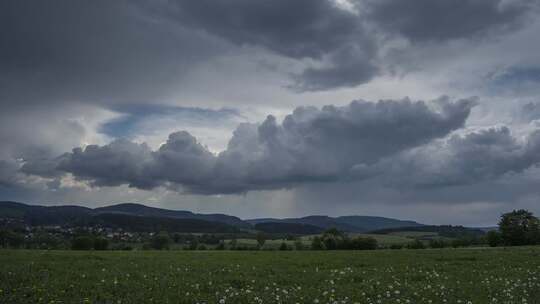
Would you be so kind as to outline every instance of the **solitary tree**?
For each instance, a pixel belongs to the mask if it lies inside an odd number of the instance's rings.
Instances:
[[[321,238],[322,237],[316,236],[312,239],[311,248],[313,250],[324,250],[325,248],[325,246]]]
[[[506,245],[511,246],[527,245],[532,244],[538,241],[538,237],[540,233],[540,221],[529,211],[521,209],[522,210],[515,210],[511,212],[503,214],[499,223],[499,228],[501,235],[502,242]]]
[[[263,233],[259,232],[256,236],[256,238],[258,246],[259,249],[263,247],[265,243],[266,239],[265,235]]]

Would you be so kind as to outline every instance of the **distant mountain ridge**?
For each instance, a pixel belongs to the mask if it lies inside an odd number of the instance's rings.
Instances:
[[[107,227],[130,229],[138,228],[142,231],[149,231],[152,226],[154,230],[174,228],[179,230],[175,232],[231,232],[246,228],[251,228],[250,224],[243,221],[237,217],[219,214],[197,214],[187,211],[177,211],[150,207],[140,204],[121,204],[92,209],[80,206],[48,206],[30,205],[14,202],[0,202],[0,218],[8,218],[21,220],[30,225],[35,226],[72,226],[101,225]]]
[[[151,207],[145,205],[132,203],[124,203],[103,207],[95,208],[94,211],[98,213],[116,213],[133,215],[161,217],[184,219],[198,219],[203,220],[223,223],[241,228],[251,228],[251,225],[237,217],[223,214],[200,214],[189,211],[181,210],[173,210]]]
[[[412,221],[373,216],[341,216],[337,217],[321,216],[305,216],[307,217],[278,219],[274,218],[263,218],[246,220],[249,224],[256,225],[262,223],[289,223],[309,225],[320,227],[325,229],[336,228],[343,231],[352,232],[368,232],[374,230],[397,228],[404,227],[413,227],[424,226],[422,224]]]
[[[78,225],[98,222],[102,224],[115,225],[121,223],[128,226],[127,219],[135,220],[148,229],[150,223],[155,226],[156,222],[160,222],[166,227],[189,227],[192,231],[198,222],[205,232],[213,230],[208,228],[208,223],[213,223],[216,228],[230,232],[231,228],[243,230],[252,230],[258,227],[262,230],[296,233],[313,233],[333,228],[348,232],[367,232],[375,230],[400,228],[401,227],[418,227],[423,225],[413,221],[407,221],[375,216],[345,216],[333,217],[317,215],[295,218],[278,219],[274,218],[263,218],[244,220],[237,217],[224,214],[200,214],[182,210],[173,210],[151,207],[142,204],[130,203],[125,203],[91,209],[87,207],[70,205],[60,206],[47,206],[31,205],[15,202],[0,202],[0,218],[14,218],[22,220],[31,225]],[[135,217],[144,217],[152,219],[143,220]],[[155,218],[161,218],[161,221],[156,221]]]

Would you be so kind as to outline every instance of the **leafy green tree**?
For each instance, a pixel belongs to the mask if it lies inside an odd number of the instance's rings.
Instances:
[[[171,242],[170,238],[167,233],[162,232],[154,236],[151,241],[151,247],[154,249],[158,250],[162,250],[169,249],[170,242]]]
[[[215,250],[223,250],[225,249],[225,245],[223,241],[218,242],[220,243],[215,247]]]
[[[71,242],[71,249],[74,250],[91,250],[93,247],[94,243],[92,237],[88,236],[78,236],[74,238],[73,238]]]
[[[325,246],[323,242],[322,241],[321,237],[317,236],[316,236],[312,238],[311,249],[314,250],[324,250],[325,248]]]
[[[330,250],[343,249],[343,247],[346,247],[344,243],[346,242],[346,235],[342,232],[338,230],[335,228],[331,228],[324,232],[322,236],[322,242],[324,243],[325,249]]]
[[[17,249],[22,247],[24,243],[24,235],[20,233],[14,233],[10,236],[12,237],[8,240],[9,242],[10,247],[14,248],[18,248]]]
[[[107,250],[109,245],[109,241],[105,238],[101,237],[98,237],[94,239],[94,250]]]
[[[279,248],[280,251],[284,251],[289,250],[289,246],[284,242],[282,242]]]
[[[522,209],[520,210],[516,210],[502,215],[499,224],[499,230],[501,234],[501,238],[504,245],[511,246],[527,245],[535,243],[540,233],[540,220],[527,210]]]
[[[356,237],[351,240],[350,243],[349,247],[344,249],[363,250],[373,250],[377,249],[378,245],[378,243],[376,239],[371,237]]]
[[[447,247],[447,242],[446,242],[442,239],[431,239],[429,242],[429,247],[432,248],[443,248]]]
[[[37,230],[34,234],[32,238],[27,241],[26,247],[30,249],[64,249],[64,240],[61,238],[52,234],[42,230]]]
[[[415,239],[414,241],[408,244],[407,243],[407,248],[412,249],[425,249],[426,247],[424,243],[420,240],[419,239]]]
[[[206,245],[202,244],[200,244],[199,246],[198,244],[197,250],[207,250],[207,249]]]
[[[487,244],[488,242],[489,246],[494,247],[498,246],[502,243],[502,239],[501,235],[498,231],[492,230],[493,231],[489,231],[486,236]]]
[[[398,250],[403,248],[403,244],[391,244],[389,248],[394,250]]]
[[[266,237],[263,233],[259,232],[258,234],[257,232],[256,238],[258,246],[259,249],[263,247],[266,241]]]
[[[295,250],[303,250],[305,249],[304,247],[304,243],[303,245],[302,240],[298,239],[294,242],[294,246]]]
[[[229,249],[233,250],[236,249],[237,245],[237,240],[234,238],[230,240],[228,246],[229,244]]]
[[[195,239],[192,239],[189,246],[189,250],[197,250],[199,246],[199,244],[198,239],[194,238]]]

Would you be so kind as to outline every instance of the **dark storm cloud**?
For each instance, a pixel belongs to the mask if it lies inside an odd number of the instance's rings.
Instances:
[[[526,121],[529,122],[531,121],[540,119],[540,103],[529,102],[522,107],[520,113],[520,117]]]
[[[0,7],[0,99],[3,104],[27,104],[78,101],[107,104],[117,101],[129,101],[155,98],[165,92],[182,77],[186,70],[202,60],[223,52],[223,46],[202,35],[177,28],[173,30],[166,24],[153,21],[131,1],[74,1],[62,0],[52,2],[44,1],[1,1]]]
[[[290,87],[300,91],[327,90],[342,87],[352,87],[368,82],[381,73],[380,54],[385,45],[379,34],[397,33],[413,41],[443,41],[505,31],[522,23],[532,1],[472,0],[414,1],[384,0],[378,1],[358,0],[358,13],[344,9],[331,0],[266,1],[262,0],[197,1],[183,0],[145,2],[141,1],[75,1],[62,0],[54,2],[40,1],[1,1],[0,9],[0,100],[12,104],[27,103],[80,101],[107,104],[120,101],[152,100],[164,96],[186,77],[192,68],[218,56],[238,52],[238,46],[251,45],[253,53],[266,51],[303,62],[304,69],[294,75]]]
[[[182,0],[167,1],[163,7],[153,6],[163,15],[169,16],[178,23],[198,29],[202,29],[238,44],[246,44],[263,46],[283,55],[296,58],[319,58],[341,46],[349,44],[353,35],[362,33],[363,29],[356,15],[339,8],[330,1],[324,0],[300,0],[296,1],[278,0],[272,1],[250,0],[202,0],[198,1]],[[356,38],[362,39],[362,36]]]
[[[0,187],[12,187],[16,185],[17,183],[17,176],[19,168],[19,165],[16,163],[3,160],[0,160]]]
[[[376,65],[377,47],[375,37],[366,31],[363,21],[357,14],[343,9],[330,0],[300,0],[296,1],[280,0],[271,1],[249,0],[216,1],[208,0],[197,1],[183,0],[174,0],[166,3],[163,7],[152,6],[162,16],[167,16],[179,24],[196,29],[201,29],[235,44],[257,46],[265,48],[280,55],[297,59],[315,59],[324,63],[324,67],[311,67],[296,76],[296,82],[290,87],[302,91],[325,90],[338,87],[352,87],[369,81],[379,72]]]
[[[310,58],[325,64],[317,73],[337,74],[334,70],[349,67],[347,63],[333,58],[347,48],[353,47],[361,51],[352,58],[355,68],[345,72],[337,86],[352,86],[369,81],[378,71],[373,62],[377,49],[374,39],[365,32],[358,17],[326,0],[276,1],[186,1],[150,2],[128,1],[60,1],[52,3],[40,1],[1,1],[0,6],[0,84],[3,89],[0,94],[3,103],[28,103],[72,100],[105,103],[150,99],[164,95],[188,74],[190,69],[208,59],[231,52],[233,45],[251,45],[293,59]],[[308,75],[296,88],[301,89],[326,89],[334,86],[318,84],[323,77],[315,77],[313,86],[307,82],[314,77]]]
[[[442,187],[468,185],[495,180],[507,174],[521,173],[540,164],[540,130],[533,131],[522,143],[515,138],[507,127],[501,127],[478,131],[463,135],[455,135],[439,143],[422,147],[408,151],[397,157],[378,164],[379,172],[390,186],[403,187],[437,188]]]
[[[237,193],[251,190],[287,188],[300,183],[319,181],[336,181],[350,177],[351,169],[360,165],[372,165],[383,159],[442,137],[463,126],[476,101],[467,99],[451,102],[444,97],[434,102],[440,109],[435,111],[422,102],[386,100],[375,103],[356,101],[344,107],[326,106],[321,109],[313,107],[301,107],[285,117],[281,125],[271,115],[260,124],[241,124],[236,130],[225,151],[216,156],[211,153],[187,132],[172,133],[165,144],[155,151],[151,151],[146,145],[133,143],[125,140],[118,140],[104,146],[91,145],[84,149],[78,148],[59,157],[55,171],[72,173],[78,179],[90,181],[93,186],[116,186],[124,184],[144,189],[153,188],[157,186],[182,187],[190,192],[210,194],[217,193]],[[50,167],[48,162],[44,165],[28,162],[23,167],[22,172],[44,176],[53,174],[43,172],[43,168]]]
[[[385,31],[392,34],[399,34],[413,42],[438,42],[456,39],[477,37],[481,38],[488,34],[498,34],[518,27],[525,21],[525,17],[533,8],[537,8],[537,1],[519,0],[424,0],[412,1],[390,0],[368,0],[359,2],[366,12],[366,16]]]

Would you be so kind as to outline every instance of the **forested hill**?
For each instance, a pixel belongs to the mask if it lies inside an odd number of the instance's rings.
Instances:
[[[347,232],[366,232],[375,230],[405,227],[418,227],[423,225],[416,222],[400,220],[389,218],[370,216],[343,216],[339,217],[319,216],[309,216],[298,218],[277,219],[273,218],[266,218],[243,220],[234,216],[223,214],[202,214],[179,210],[172,210],[147,206],[142,204],[126,203],[92,209],[87,207],[70,205],[62,206],[43,206],[4,201],[0,203],[0,219],[7,219],[16,220],[27,225],[40,226],[54,225],[63,226],[69,226],[92,225],[96,224],[117,226],[121,228],[119,223],[124,223],[125,228],[134,230],[133,226],[128,226],[124,219],[131,219],[141,224],[138,229],[147,230],[149,226],[160,227],[156,222],[162,222],[164,227],[177,227],[174,229],[186,230],[180,227],[190,227],[188,232],[210,232],[209,223],[215,226],[215,232],[221,229],[225,232],[229,232],[233,229],[244,230],[258,230],[273,233],[308,234],[315,234],[330,228],[335,228]],[[194,227],[196,223],[200,224],[200,228]]]

